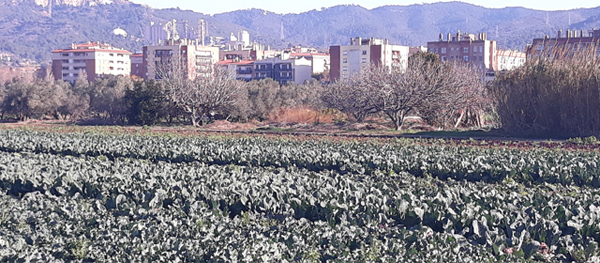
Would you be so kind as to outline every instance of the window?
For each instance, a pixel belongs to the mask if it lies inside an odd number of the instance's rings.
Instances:
[[[463,47],[463,53],[468,53],[469,51],[469,47]]]
[[[347,71],[347,67],[343,67],[343,71]]]
[[[479,56],[479,61],[483,61],[483,57],[481,56]]]
[[[446,56],[442,56],[441,59],[441,61],[447,61]]]
[[[63,75],[62,73],[63,77],[68,77],[69,75],[69,73],[63,73]]]
[[[62,67],[62,70],[69,70],[69,67]]]
[[[109,53],[109,57],[110,55],[111,57],[115,55],[113,53]]]
[[[362,55],[367,55],[367,51],[365,50],[363,50],[362,53]]]
[[[347,51],[343,51],[343,55],[347,55],[349,53]]]
[[[347,63],[347,59],[345,57],[343,60],[343,63]]]
[[[62,53],[61,56],[65,56],[65,57],[70,55],[67,53]]]
[[[362,63],[367,63],[367,59],[366,58],[362,58]]]
[[[483,46],[479,46],[479,49],[480,53],[483,53]]]
[[[444,47],[441,48],[441,53],[444,54],[446,53],[446,48]]]
[[[463,56],[463,60],[466,62],[470,61],[469,60],[469,56]]]

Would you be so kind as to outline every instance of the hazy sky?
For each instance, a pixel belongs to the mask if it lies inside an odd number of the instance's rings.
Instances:
[[[224,0],[220,1],[208,0],[172,0],[168,1],[162,0],[131,0],[132,2],[140,4],[145,4],[155,8],[161,8],[178,7],[182,9],[188,9],[206,14],[211,14],[220,13],[242,9],[256,8],[263,9],[277,13],[299,13],[315,9],[319,10],[323,7],[329,7],[342,4],[356,4],[370,9],[386,5],[405,5],[440,2],[450,2],[448,1],[438,1],[388,0],[308,0],[293,1],[287,0],[262,0],[258,1],[248,0]],[[572,0],[570,1],[558,0],[464,0],[464,2],[491,8],[502,8],[508,6],[521,6],[534,9],[543,10],[562,10],[580,8],[587,8],[600,6],[600,1],[596,0]]]

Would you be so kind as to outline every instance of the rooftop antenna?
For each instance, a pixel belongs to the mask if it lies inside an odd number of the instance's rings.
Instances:
[[[52,17],[52,10],[53,0],[48,0],[48,8],[49,16]]]
[[[205,45],[206,29],[206,23],[204,19],[200,19],[199,22],[199,28],[198,26],[199,33],[199,37],[203,47]]]

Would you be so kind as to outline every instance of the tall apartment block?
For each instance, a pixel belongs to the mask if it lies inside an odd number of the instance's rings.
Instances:
[[[481,70],[488,71],[497,71],[497,46],[496,41],[490,40],[487,39],[487,33],[480,33],[477,35],[465,33],[464,34],[459,31],[452,36],[449,32],[446,39],[444,39],[444,35],[440,34],[438,41],[427,43],[428,51],[438,54],[441,61],[462,61],[470,63]]]
[[[199,77],[207,76],[213,73],[214,67],[219,60],[219,48],[199,45],[198,41],[185,39],[169,40],[164,42],[160,45],[154,46],[143,46],[143,56],[144,68],[147,70],[145,79],[160,79],[160,74],[156,71],[167,61],[177,59],[179,65],[170,65],[173,66],[180,66],[183,68],[177,70],[184,70],[189,79],[193,79]]]
[[[363,69],[370,67],[372,65],[380,65],[388,67],[399,67],[404,69],[408,66],[409,46],[393,45],[386,39],[377,39],[373,38],[365,39],[358,37],[350,40],[350,45],[330,46],[330,76],[331,80],[348,79],[351,75],[359,72]]]
[[[64,80],[73,83],[77,80],[82,72],[86,72],[88,81],[92,81],[97,78],[107,75],[130,75],[130,55],[133,54],[129,51],[113,47],[107,44],[102,44],[99,42],[90,42],[83,44],[72,44],[71,48],[52,50],[52,72],[56,80]]]
[[[551,38],[547,36],[540,38],[533,39],[533,43],[528,45],[527,52],[527,57],[544,55],[547,56],[554,56],[554,51],[563,52],[567,52],[572,55],[575,52],[591,49],[595,49],[596,54],[600,56],[600,29],[594,29],[586,31],[584,30],[568,30],[564,33],[562,29],[557,32],[557,38]]]

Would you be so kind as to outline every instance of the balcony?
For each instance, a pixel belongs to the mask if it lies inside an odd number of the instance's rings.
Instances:
[[[252,73],[252,69],[237,69],[237,74],[250,74]]]

